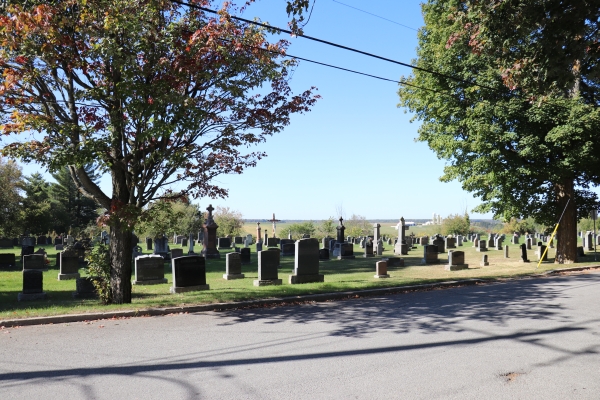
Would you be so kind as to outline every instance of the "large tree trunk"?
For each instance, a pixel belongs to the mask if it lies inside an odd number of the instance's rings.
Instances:
[[[131,263],[132,247],[132,231],[121,220],[111,224],[110,239],[111,278],[112,302],[118,304],[131,303],[131,296],[132,288],[131,281],[132,267]]]
[[[566,178],[561,183],[556,186],[558,205],[558,212],[561,213],[565,210],[556,235],[557,241],[557,246],[555,263],[564,264],[568,264],[577,262],[577,211],[574,196],[574,180]]]

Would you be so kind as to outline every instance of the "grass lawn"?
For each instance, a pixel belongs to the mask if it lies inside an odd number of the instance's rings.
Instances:
[[[153,307],[190,305],[299,295],[397,286],[471,278],[503,278],[538,273],[562,267],[599,265],[594,260],[593,252],[576,265],[557,265],[553,263],[555,249],[549,249],[550,262],[541,264],[536,270],[537,262],[519,263],[519,246],[509,244],[509,259],[504,259],[503,251],[491,250],[485,253],[476,252],[471,241],[456,249],[465,252],[465,261],[470,268],[459,271],[445,271],[444,266],[447,262],[447,254],[439,254],[439,265],[420,265],[424,250],[421,245],[410,251],[408,256],[404,256],[405,267],[389,268],[390,279],[374,279],[375,264],[381,257],[363,258],[363,251],[358,244],[354,246],[355,260],[332,260],[320,263],[321,273],[325,275],[325,283],[288,285],[288,277],[292,272],[295,257],[282,257],[279,277],[285,283],[280,286],[253,287],[253,280],[258,278],[257,261],[254,245],[252,249],[252,264],[241,267],[246,279],[226,281],[222,277],[225,271],[225,251],[221,251],[221,260],[207,260],[207,281],[211,290],[170,295],[169,289],[172,284],[171,266],[165,262],[165,275],[169,284],[142,286],[133,286],[133,304],[103,306],[96,300],[74,300],[71,295],[75,290],[75,280],[57,281],[58,270],[55,266],[56,252],[52,246],[38,246],[46,249],[50,263],[49,271],[44,272],[44,291],[49,295],[45,301],[17,302],[17,295],[22,289],[22,274],[20,270],[0,271],[0,319],[7,319],[75,313],[98,312],[109,312],[113,310],[132,310]],[[480,262],[483,254],[488,254],[489,266],[481,267]],[[383,257],[393,256],[393,246],[387,245]],[[1,253],[16,253],[18,258],[19,249],[2,249]],[[535,261],[534,250],[528,250],[528,258]],[[22,267],[19,260],[16,267]],[[83,277],[86,271],[80,270]],[[174,244],[172,248],[180,247]]]

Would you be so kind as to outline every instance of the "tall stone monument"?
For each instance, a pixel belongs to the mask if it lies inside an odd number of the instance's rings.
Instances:
[[[212,213],[214,209],[210,203],[208,208],[207,206],[208,215],[206,221],[203,225],[204,234],[204,238],[202,254],[206,259],[215,258],[220,258],[220,254],[217,248],[217,240],[216,233],[218,226],[214,221]]]

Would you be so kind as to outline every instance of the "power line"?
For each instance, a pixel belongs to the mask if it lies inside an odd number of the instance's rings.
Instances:
[[[467,84],[472,86],[476,86],[493,91],[497,91],[497,89],[442,73],[425,68],[416,66],[406,63],[380,56],[360,50],[321,39],[302,34],[295,33],[289,30],[277,27],[235,16],[229,16],[233,19],[263,27],[267,29],[274,30],[282,33],[286,33],[321,43],[371,57],[413,69]],[[171,2],[203,11],[215,14],[219,14],[217,11],[193,4],[183,2],[179,0],[170,0]]]
[[[355,7],[341,2],[336,0],[331,0],[334,2],[345,6],[356,10],[370,15],[387,21],[414,31],[418,32],[418,29],[413,28],[408,26],[389,19],[372,13]]]

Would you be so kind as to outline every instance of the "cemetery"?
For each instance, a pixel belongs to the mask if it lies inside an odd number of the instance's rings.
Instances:
[[[338,229],[336,240],[330,237],[290,239],[266,236],[263,231],[258,238],[255,224],[246,224],[244,236],[226,238],[210,237],[208,250],[194,240],[195,247],[189,245],[187,235],[157,240],[139,239],[143,246],[136,246],[132,255],[132,272],[133,296],[132,305],[102,305],[93,293],[77,238],[68,238],[71,246],[36,240],[34,246],[26,239],[22,244],[0,249],[0,319],[72,313],[191,304],[202,304],[397,286],[472,278],[494,279],[534,274],[557,268],[553,261],[556,246],[550,246],[549,237],[538,235],[516,239],[492,233],[447,237],[432,232],[432,228],[406,227],[399,236],[390,224],[373,224],[373,235],[358,237],[345,236],[344,229]],[[596,265],[589,235],[583,233],[579,235],[581,259],[577,267]],[[536,268],[542,252],[547,250],[542,263]],[[278,226],[283,232],[285,223]]]

